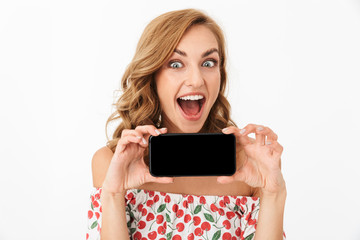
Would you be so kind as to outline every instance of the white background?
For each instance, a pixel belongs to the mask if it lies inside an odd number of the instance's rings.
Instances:
[[[261,124],[270,127],[279,137],[278,141],[284,146],[282,171],[287,184],[288,195],[285,210],[284,229],[289,239],[360,239],[359,147],[360,121],[359,107],[360,73],[360,1],[351,0],[317,0],[229,1],[222,4],[218,1],[137,1],[124,3],[119,1],[45,1],[1,1],[0,6],[0,81],[0,239],[85,239],[90,192],[92,184],[91,159],[95,151],[106,144],[105,122],[113,110],[111,106],[123,72],[133,56],[137,42],[144,28],[153,18],[167,11],[191,7],[204,10],[222,26],[226,36],[229,56],[229,82],[228,95],[232,108],[232,116],[241,129],[249,123]]]

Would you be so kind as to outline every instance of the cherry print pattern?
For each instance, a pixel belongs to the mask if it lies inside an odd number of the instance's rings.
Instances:
[[[129,235],[132,239],[139,240],[193,240],[197,239],[210,240],[254,240],[260,205],[259,197],[242,196],[203,196],[168,193],[138,189],[129,189],[125,195],[125,203],[126,217]],[[90,207],[87,213],[88,225],[86,235],[86,240],[100,240],[101,222],[102,209],[100,199],[102,188],[93,188],[90,198]],[[285,231],[282,239],[286,239]]]

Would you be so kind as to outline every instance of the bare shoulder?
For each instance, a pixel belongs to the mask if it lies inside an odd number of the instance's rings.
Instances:
[[[109,147],[105,146],[96,151],[93,156],[92,161],[92,168],[93,186],[96,187],[101,187],[105,178],[106,174],[112,158],[113,157],[113,153]]]

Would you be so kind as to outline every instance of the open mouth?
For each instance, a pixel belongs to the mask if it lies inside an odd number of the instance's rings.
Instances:
[[[189,99],[183,99],[179,98],[178,97],[177,102],[185,118],[189,120],[196,120],[200,118],[202,113],[203,107],[206,100],[204,96],[202,99],[194,99],[187,98]]]

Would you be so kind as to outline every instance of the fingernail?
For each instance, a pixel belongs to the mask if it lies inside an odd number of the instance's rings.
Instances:
[[[143,137],[142,139],[143,143],[146,144],[147,143],[145,139]]]
[[[142,137],[140,136],[135,136],[139,139]]]
[[[270,145],[271,143],[271,141],[265,141],[266,146],[267,145]]]
[[[240,134],[244,134],[246,130],[247,129],[242,129],[241,131],[240,129]]]
[[[159,130],[156,129],[155,131],[159,136],[161,134]]]
[[[262,131],[263,129],[263,127],[258,127],[257,129],[258,131]]]
[[[224,128],[223,130],[225,133],[228,129],[229,128]]]
[[[161,131],[163,131],[167,130],[167,128],[161,128]]]

